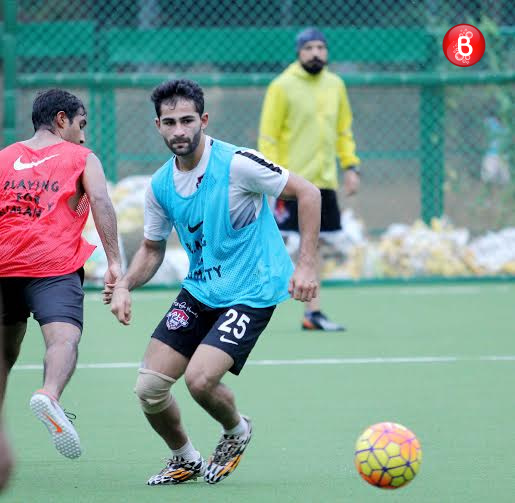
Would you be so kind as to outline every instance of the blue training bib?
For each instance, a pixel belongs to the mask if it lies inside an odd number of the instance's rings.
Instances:
[[[288,283],[293,271],[293,264],[287,252],[266,198],[263,194],[263,207],[256,220],[243,228],[235,230],[230,222],[229,205],[229,180],[231,160],[238,147],[214,139],[205,174],[197,191],[186,198],[176,192],[173,180],[174,156],[152,176],[153,193],[177,231],[181,243],[189,257],[190,265],[189,271],[182,286],[201,302],[212,307],[226,307],[237,304],[243,304],[253,307],[266,307],[274,305],[289,298]]]

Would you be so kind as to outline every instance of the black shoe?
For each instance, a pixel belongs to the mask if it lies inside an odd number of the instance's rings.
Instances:
[[[319,311],[316,311],[305,315],[302,324],[302,330],[338,331],[346,331],[345,327],[329,320],[324,314]]]

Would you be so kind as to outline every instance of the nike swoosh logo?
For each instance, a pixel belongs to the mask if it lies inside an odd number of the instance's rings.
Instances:
[[[45,162],[50,159],[58,156],[60,154],[56,154],[47,157],[38,161],[33,162],[29,163],[23,163],[21,160],[22,155],[15,161],[13,165],[14,169],[18,171],[20,170],[31,169]]]
[[[62,433],[63,430],[62,429],[48,414],[45,414],[45,415],[47,418],[52,424],[56,429],[56,433]]]
[[[190,233],[193,233],[197,231],[203,223],[203,220],[196,225],[192,227],[188,224],[187,228]]]
[[[228,339],[227,340],[223,334],[220,338],[220,341],[236,345],[238,345],[238,343],[234,341]]]

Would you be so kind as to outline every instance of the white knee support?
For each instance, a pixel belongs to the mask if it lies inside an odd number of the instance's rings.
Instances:
[[[170,393],[170,388],[177,380],[163,374],[144,368],[140,368],[134,391],[138,397],[143,410],[148,414],[156,414],[161,412],[169,406],[172,401]]]

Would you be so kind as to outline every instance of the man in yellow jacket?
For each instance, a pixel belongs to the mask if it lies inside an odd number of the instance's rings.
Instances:
[[[307,28],[299,33],[296,38],[297,60],[271,82],[267,90],[261,115],[258,148],[268,159],[307,179],[320,189],[322,195],[321,238],[331,242],[331,237],[342,230],[336,191],[338,187],[337,157],[344,172],[344,190],[346,195],[354,194],[359,189],[359,159],[355,153],[355,144],[351,128],[352,114],[344,83],[337,75],[327,70],[328,50],[324,34],[316,28]],[[343,326],[330,321],[321,311],[319,297],[306,304],[302,328],[309,330],[344,330]],[[283,231],[299,231],[299,226],[296,201],[278,201],[274,212],[279,228]]]

